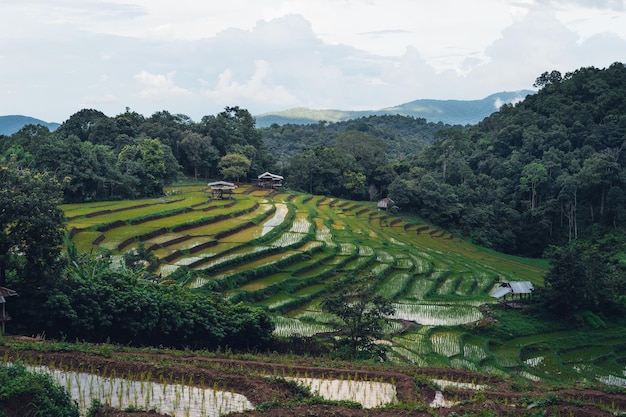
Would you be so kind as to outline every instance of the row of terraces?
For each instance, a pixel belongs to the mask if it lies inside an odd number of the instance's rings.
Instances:
[[[357,202],[321,196],[270,191],[245,185],[233,190],[232,199],[213,199],[203,186],[187,186],[170,189],[167,197],[137,201],[102,202],[62,206],[68,218],[71,240],[81,251],[103,250],[115,257],[142,244],[159,259],[159,273],[165,282],[175,282],[193,289],[218,291],[233,301],[243,301],[261,306],[274,314],[277,336],[307,336],[336,330],[336,318],[321,311],[320,304],[331,283],[348,274],[365,279],[379,294],[391,299],[397,312],[389,321],[391,355],[394,360],[429,366],[446,366],[497,373],[515,372],[530,379],[546,378],[558,363],[559,372],[585,372],[609,380],[621,377],[619,362],[626,358],[616,356],[619,346],[611,342],[598,350],[598,358],[608,349],[611,359],[591,368],[582,369],[574,353],[555,358],[539,351],[521,351],[514,341],[498,346],[485,344],[484,340],[465,330],[449,330],[448,326],[472,325],[485,319],[484,306],[497,302],[488,295],[500,281],[530,281],[540,285],[544,269],[519,259],[496,254],[469,244],[445,231],[420,222],[412,222],[377,210],[375,203]]]

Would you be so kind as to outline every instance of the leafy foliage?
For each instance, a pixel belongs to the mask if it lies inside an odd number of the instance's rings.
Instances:
[[[44,328],[49,336],[98,342],[109,341],[123,344],[202,348],[229,347],[235,349],[243,349],[266,346],[271,339],[273,325],[269,317],[263,310],[241,304],[232,304],[216,295],[194,292],[175,285],[159,285],[153,281],[155,277],[143,268],[128,268],[123,265],[114,265],[111,259],[103,256],[70,251],[70,258],[61,284],[49,291],[49,296],[40,308],[40,312],[27,325],[29,331]]]
[[[61,185],[52,175],[35,173],[21,168],[13,161],[7,166],[0,166],[0,285],[7,285],[8,279],[18,292],[36,292],[56,279],[60,266],[59,257],[63,241],[64,213],[59,207],[61,200]]]
[[[331,289],[331,295],[322,300],[322,309],[340,318],[344,322],[342,326],[348,335],[347,345],[340,346],[339,353],[349,358],[366,357],[378,357],[386,360],[386,345],[376,343],[377,339],[382,338],[385,318],[395,313],[391,301],[380,295],[376,295],[370,279],[364,279],[358,280],[349,276],[345,280],[337,281]]]
[[[539,77],[536,84],[542,89],[516,105],[507,105],[480,123],[465,130],[439,129],[435,142],[421,152],[403,160],[393,169],[397,174],[389,185],[390,197],[402,208],[416,212],[441,226],[470,237],[478,244],[506,252],[540,257],[548,245],[561,245],[581,237],[588,237],[596,225],[606,232],[624,229],[626,216],[624,201],[626,182],[624,167],[626,163],[626,67],[621,63],[616,63],[605,69],[583,68],[563,76],[555,70]]]
[[[3,414],[6,405],[10,404],[14,407],[16,403],[23,407],[24,415],[33,415],[67,417],[79,417],[79,406],[71,399],[70,395],[47,374],[30,371],[21,363],[10,364],[0,363],[0,414]]]
[[[244,173],[226,171],[231,178],[239,178],[250,169],[261,172],[274,169],[273,160],[266,150],[260,132],[254,127],[254,119],[247,110],[228,106],[225,111],[215,116],[204,116],[201,122],[195,123],[184,115],[173,115],[165,111],[157,112],[147,119],[136,113],[127,111],[114,117],[108,117],[98,110],[84,109],[71,116],[53,134],[44,126],[27,125],[9,137],[3,137],[0,141],[0,161],[7,162],[13,155],[20,168],[29,167],[36,171],[53,173],[59,181],[67,179],[63,184],[64,200],[70,202],[158,196],[162,193],[164,186],[170,184],[184,174],[195,178],[221,175],[218,165],[221,158],[228,154],[243,154],[249,161]]]
[[[552,268],[545,278],[545,287],[542,293],[544,304],[546,308],[566,319],[577,319],[580,323],[590,322],[587,318],[591,318],[592,323],[596,321],[595,317],[589,315],[588,312],[613,315],[619,313],[623,313],[626,308],[626,298],[623,294],[626,290],[626,267],[615,258],[616,254],[624,251],[624,239],[609,237],[600,242],[594,242],[576,241],[562,247],[554,247],[549,252],[552,264]]]

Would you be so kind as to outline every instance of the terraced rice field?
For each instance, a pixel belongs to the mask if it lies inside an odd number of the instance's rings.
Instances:
[[[425,224],[387,215],[376,210],[374,203],[362,203],[311,195],[280,193],[274,194],[241,186],[230,200],[212,200],[203,185],[172,188],[168,197],[141,201],[107,202],[62,206],[68,218],[71,239],[81,251],[106,250],[115,257],[142,244],[159,258],[161,277],[195,289],[209,288],[237,301],[245,301],[264,307],[276,316],[276,334],[282,336],[298,335],[307,336],[336,329],[336,318],[320,311],[319,305],[330,283],[347,274],[368,278],[378,293],[392,300],[396,308],[396,315],[390,318],[390,359],[422,366],[448,366],[499,374],[512,373],[534,380],[551,380],[563,375],[580,380],[591,380],[626,386],[626,335],[623,331],[598,333],[593,345],[578,346],[576,334],[546,334],[494,344],[472,332],[472,324],[484,319],[482,306],[496,302],[489,294],[499,280],[528,280],[541,286],[546,266],[533,261],[498,254],[472,245],[446,232]],[[401,331],[408,321],[418,325]],[[187,279],[189,270],[195,272],[193,279]]]

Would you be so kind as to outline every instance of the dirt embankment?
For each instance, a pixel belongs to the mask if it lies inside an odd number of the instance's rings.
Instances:
[[[366,366],[349,363],[314,364],[312,359],[295,360],[291,359],[279,362],[200,357],[194,354],[189,355],[127,352],[110,352],[105,356],[76,352],[45,352],[34,350],[16,351],[0,345],[0,355],[12,361],[17,360],[45,365],[54,364],[84,371],[115,373],[119,375],[149,375],[156,383],[163,377],[175,380],[191,380],[200,385],[212,385],[244,395],[255,405],[267,405],[254,410],[228,415],[234,417],[256,416],[279,417],[326,416],[364,417],[369,416],[424,416],[473,415],[514,416],[541,415],[528,413],[546,410],[544,415],[577,417],[626,415],[626,395],[583,389],[553,390],[541,384],[533,384],[533,391],[521,392],[512,389],[508,380],[493,376],[451,369],[375,366]],[[367,410],[332,404],[302,404],[301,393],[293,389],[293,385],[279,378],[267,378],[266,375],[285,376],[302,376],[338,379],[347,377],[391,383],[395,385],[398,399],[405,407]],[[431,379],[441,379],[489,386],[486,390],[479,391],[468,389],[448,388],[442,391],[445,397],[459,402],[451,408],[430,408],[429,404],[433,401],[437,390]],[[162,417],[165,415],[152,412],[126,412],[110,409],[102,409],[98,417]],[[3,410],[10,416],[12,410]],[[534,402],[535,408],[527,409]]]

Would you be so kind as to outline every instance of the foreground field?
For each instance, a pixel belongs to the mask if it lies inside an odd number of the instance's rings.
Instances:
[[[549,331],[495,339],[477,331],[495,320],[496,301],[488,294],[499,281],[527,280],[540,286],[547,266],[541,262],[501,255],[472,245],[442,230],[377,211],[373,203],[362,203],[305,194],[274,193],[246,186],[240,187],[230,200],[210,200],[204,185],[173,187],[166,196],[154,200],[107,202],[63,206],[69,221],[71,240],[82,250],[106,250],[115,257],[142,244],[159,258],[161,279],[192,288],[219,291],[233,301],[243,301],[261,306],[274,314],[277,336],[308,337],[338,329],[336,318],[322,312],[319,306],[331,282],[347,274],[367,279],[381,294],[393,301],[397,313],[389,321],[387,343],[390,347],[390,360],[397,364],[453,368],[499,376],[516,375],[529,381],[606,383],[612,385],[626,385],[626,332],[623,328],[605,329],[589,332]]]
[[[176,393],[176,399],[184,398],[190,404],[199,398],[185,397],[186,393],[207,391],[207,402],[220,391],[241,397],[249,404],[245,410],[232,412],[229,416],[347,416],[351,417],[378,416],[444,416],[455,415],[478,416],[598,416],[623,415],[626,408],[626,395],[587,389],[565,389],[541,383],[521,384],[510,379],[460,370],[409,366],[379,366],[340,362],[317,362],[309,358],[297,359],[285,357],[257,355],[252,360],[244,357],[222,356],[206,352],[153,350],[137,350],[107,345],[52,343],[45,341],[7,338],[0,348],[0,356],[6,362],[21,361],[27,365],[51,369],[62,373],[75,372],[82,376],[80,380],[67,379],[64,385],[79,393],[95,389],[93,381],[84,376],[95,375],[105,378],[102,402],[114,402],[119,394],[110,391],[108,378],[114,375],[123,379],[126,391],[133,380],[144,388],[145,394],[132,397],[128,411],[102,409],[97,415],[113,417],[224,415],[228,411],[220,409],[213,413],[199,413],[190,405],[179,412],[168,412],[172,404],[164,405],[165,410],[148,412],[142,407],[144,396],[159,397],[151,383],[183,387]],[[26,397],[7,403],[0,397],[0,408],[9,416],[26,415],[28,402]],[[318,381],[308,391],[292,383],[293,379]],[[319,388],[326,383],[334,383],[336,389],[330,393]],[[380,392],[383,386],[391,387],[390,397]],[[382,399],[376,403],[368,402],[367,395]],[[193,394],[204,399],[204,394]]]

